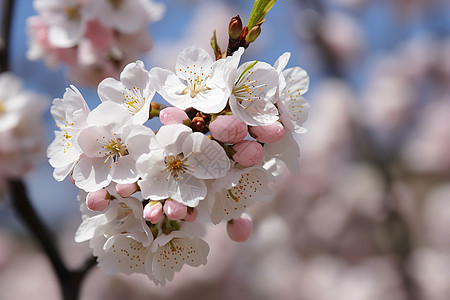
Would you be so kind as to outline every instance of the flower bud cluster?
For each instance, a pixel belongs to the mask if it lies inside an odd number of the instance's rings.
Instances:
[[[45,150],[45,139],[42,119],[44,112],[48,107],[48,98],[45,96],[22,90],[22,81],[11,73],[5,72],[0,74],[0,190],[7,187],[3,187],[5,181],[12,178],[19,178],[32,168],[36,161],[43,158]]]
[[[59,181],[70,175],[75,185],[81,189],[79,198],[83,221],[77,233],[76,241],[89,240],[101,268],[110,273],[144,273],[157,284],[164,284],[186,264],[197,266],[205,263],[210,248],[202,238],[207,220],[212,224],[227,223],[227,233],[233,241],[243,242],[250,237],[252,222],[247,212],[252,205],[258,202],[270,201],[273,196],[271,185],[284,166],[293,172],[297,171],[299,151],[294,135],[305,131],[304,126],[310,105],[302,96],[308,89],[309,78],[305,71],[298,67],[284,70],[289,58],[288,52],[284,54],[272,65],[257,61],[240,63],[243,47],[228,57],[214,61],[205,50],[190,46],[179,55],[175,72],[155,67],[148,72],[140,61],[126,65],[118,81],[109,77],[99,84],[98,93],[102,103],[90,112],[80,92],[73,86],[67,89],[62,99],[55,99],[51,111],[60,130],[55,133],[56,137],[48,149],[50,164],[55,168],[54,177]],[[144,125],[150,116],[159,115],[162,126],[155,132]],[[172,107],[163,108],[151,102],[155,93],[160,94]]]
[[[31,60],[44,60],[49,68],[55,68],[61,63],[68,65],[68,75],[74,81],[83,85],[97,85],[104,77],[116,77],[127,63],[136,60],[141,54],[150,50],[152,43],[147,31],[148,23],[159,20],[164,12],[164,5],[154,3],[150,0],[122,0],[118,1],[100,0],[82,0],[60,1],[34,0],[33,5],[39,15],[30,17],[27,21],[28,42],[29,46],[27,57]]]

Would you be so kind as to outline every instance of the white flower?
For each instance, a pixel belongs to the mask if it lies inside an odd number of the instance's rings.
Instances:
[[[10,178],[22,176],[29,171],[36,161],[42,158],[45,148],[44,127],[43,129],[42,115],[48,106],[48,100],[45,96],[22,90],[22,80],[9,72],[5,72],[0,75],[0,177]]]
[[[233,56],[213,62],[213,60],[205,50],[194,47],[188,47],[179,56],[176,65],[176,74],[170,71],[159,68],[154,68],[150,71],[150,75],[155,83],[155,87],[158,93],[160,93],[166,101],[180,109],[185,109],[191,107],[206,113],[218,113],[224,109],[226,105],[231,92],[231,87],[230,80],[235,69],[243,52],[243,48],[239,49]]]
[[[25,98],[19,96],[22,92],[22,81],[11,73],[6,72],[1,74],[0,79],[0,131],[7,131],[17,126],[21,118],[21,114],[26,111],[26,106],[28,103]]]
[[[48,34],[49,42],[54,46],[62,48],[67,48],[75,46],[80,40],[83,37],[88,19],[92,17],[92,9],[91,4],[96,1],[69,0],[35,0],[33,3],[34,7],[48,24],[49,25]]]
[[[222,147],[216,142],[211,140],[203,134],[197,132],[193,133],[189,127],[180,124],[170,125],[162,126],[156,135],[157,142],[150,153],[142,155],[137,162],[137,168],[142,179],[137,182],[140,187],[144,198],[149,198],[153,200],[161,200],[169,197],[179,202],[191,207],[197,206],[198,202],[204,198],[206,194],[206,186],[204,180],[209,179],[224,177],[230,168],[230,161]]]
[[[75,240],[78,242],[89,241],[94,255],[98,257],[98,263],[100,268],[109,274],[126,273],[124,274],[139,273],[146,273],[145,265],[147,253],[150,249],[149,247],[154,237],[142,216],[143,212],[143,204],[137,199],[132,197],[124,198],[120,197],[115,191],[114,185],[109,185],[106,190],[114,197],[104,212],[93,212],[88,210],[85,203],[86,194],[83,190],[79,194],[78,199],[83,220],[76,233]]]
[[[280,82],[278,94],[279,99],[277,103],[280,114],[280,118],[284,126],[291,131],[294,131],[299,134],[307,131],[303,126],[303,123],[306,122],[308,116],[310,105],[304,97],[303,99],[303,94],[307,92],[309,85],[309,77],[304,69],[297,67],[287,69],[283,71],[290,57],[290,53],[286,52],[275,62],[274,66],[280,75]]]
[[[56,180],[61,181],[72,171],[80,156],[82,151],[78,144],[77,139],[81,130],[87,127],[87,117],[90,111],[81,93],[77,90],[75,86],[71,86],[71,88],[67,88],[62,99],[56,98],[53,102],[51,109],[51,113],[55,120],[56,125],[61,131],[55,131],[55,138],[48,148],[47,153],[50,165],[55,168],[53,175]]]
[[[150,104],[155,92],[153,88],[150,84],[150,79],[142,61],[136,61],[135,63],[131,63],[126,66],[120,76],[120,82],[113,78],[106,78],[98,85],[98,92],[99,96],[102,101],[112,101],[123,105],[133,117],[136,124],[143,124],[149,119]]]
[[[243,169],[232,168],[225,177],[215,180],[208,187],[208,194],[206,198],[211,220],[214,224],[218,224],[223,220],[227,221],[240,216],[243,212],[255,202],[265,202],[271,200],[274,194],[273,190],[269,187],[269,174],[261,167],[257,166]]]
[[[239,67],[236,73],[236,78],[230,99],[230,106],[233,113],[237,118],[252,126],[262,126],[271,124],[278,120],[278,111],[273,102],[278,83],[278,73],[273,67],[266,63],[257,61],[245,63]]]
[[[164,13],[165,7],[163,4],[159,4],[146,0],[95,0],[95,8],[98,18],[104,26],[114,28],[121,32],[129,34],[139,31],[141,28],[146,27],[149,21],[156,21],[160,19]]]
[[[101,104],[88,115],[87,122],[88,126],[79,134],[78,143],[84,155],[76,165],[73,172],[73,177],[77,186],[88,192],[97,190],[106,186],[112,181],[118,183],[131,183],[136,181],[139,177],[136,171],[135,160],[148,150],[148,146],[154,137],[153,131],[142,125],[137,125],[133,124],[131,116],[122,106],[110,101]]]
[[[200,234],[193,232],[189,232],[194,228],[194,224],[184,223],[179,230],[173,231],[167,235],[163,234],[154,240],[151,246],[151,252],[148,252],[147,262],[147,275],[157,284],[165,285],[166,280],[172,280],[175,272],[179,272],[185,264],[195,267],[206,264],[209,251],[209,245],[203,240],[197,237]]]

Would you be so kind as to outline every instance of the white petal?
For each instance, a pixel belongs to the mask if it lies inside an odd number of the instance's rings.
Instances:
[[[155,200],[164,199],[169,197],[168,191],[169,183],[168,179],[170,175],[167,172],[163,171],[165,167],[164,160],[164,150],[154,150],[149,154],[145,154],[140,157],[137,161],[136,165],[138,173],[143,178],[137,182],[141,190],[142,196],[145,198],[151,198]]]
[[[104,246],[105,254],[98,257],[98,264],[106,273],[110,274],[125,273],[123,274],[142,273],[146,272],[145,266],[147,253],[148,249],[139,242],[131,238],[124,234],[125,235],[117,235],[108,239]]]
[[[110,101],[106,101],[97,106],[89,115],[87,119],[88,124],[92,126],[97,126],[114,125],[118,127],[122,127],[128,123],[131,123],[131,117],[127,111],[120,105],[116,103]],[[111,129],[115,129],[112,126]]]
[[[100,214],[92,217],[85,217],[80,225],[77,230],[75,236],[75,241],[79,243],[82,242],[89,240],[93,238],[96,230],[101,226],[106,224],[108,221],[104,214]]]
[[[175,272],[179,272],[184,264],[187,264],[196,267],[207,263],[207,256],[209,253],[209,245],[201,239],[175,238],[170,241],[171,242],[162,246],[158,247],[157,251],[153,254],[151,266],[151,273],[153,274],[157,281],[164,285],[167,280],[172,280]]]
[[[206,185],[204,181],[193,176],[188,174],[187,174],[181,179],[174,181],[178,184],[178,189],[176,194],[171,195],[171,198],[190,207],[196,207],[200,201],[204,199],[206,195]]]
[[[184,94],[182,93],[187,86],[181,82],[179,78],[171,71],[159,68],[152,68],[149,73],[156,90],[167,102],[174,106],[183,110],[192,106],[191,98],[189,94]]]
[[[178,77],[187,80],[189,76],[190,72],[195,72],[201,74],[203,70],[210,68],[214,61],[208,53],[203,49],[192,46],[190,47],[186,48],[179,54],[178,59],[176,65],[176,73]]]
[[[265,102],[261,101],[253,102],[248,106],[244,106],[239,103],[233,93],[230,97],[229,104],[234,115],[240,120],[251,126],[262,126],[269,125],[273,123],[279,119],[278,115],[278,111],[275,105],[269,102]]]
[[[281,73],[286,66],[290,58],[291,54],[290,52],[285,52],[278,58],[274,65],[274,68],[278,71],[276,72]]]
[[[216,142],[211,140],[201,133],[196,132],[188,136],[183,143],[183,154],[193,153],[187,157],[186,163],[189,163],[193,169],[190,173],[196,177],[202,179],[220,178],[226,175],[231,166],[231,163],[223,148]]]
[[[111,181],[111,164],[105,164],[104,159],[100,158],[96,158],[82,157],[74,169],[73,176],[76,186],[88,192],[96,191],[108,185]]]
[[[214,206],[211,211],[211,221],[216,224],[223,220],[229,221],[228,220],[239,217],[244,212],[255,202],[266,202],[273,198],[274,193],[269,186],[269,182],[267,176],[267,171],[261,168],[252,168],[249,172],[242,174],[238,184],[229,190],[224,189],[217,193],[216,194]]]
[[[156,138],[154,132],[149,128],[145,126],[141,125],[128,125],[123,129],[122,140],[126,142],[128,151],[130,156],[136,160],[144,153],[148,153],[153,145],[156,144]]]
[[[112,175],[112,181],[122,184],[128,183],[132,183],[136,182],[139,177],[137,173],[136,166],[136,162],[134,158],[129,155],[125,155],[127,156],[120,157],[115,164]]]
[[[286,86],[284,91],[285,91],[287,95],[299,95],[299,96],[303,95],[308,91],[309,85],[309,77],[306,71],[299,67],[295,67],[283,71],[282,73],[285,78],[286,82]]]
[[[64,132],[56,131],[54,140],[49,146],[47,150],[47,155],[49,158],[49,163],[54,167],[62,167],[71,164],[76,161],[77,161],[82,151],[77,145],[76,139],[74,139],[76,133],[73,133],[69,131]]]

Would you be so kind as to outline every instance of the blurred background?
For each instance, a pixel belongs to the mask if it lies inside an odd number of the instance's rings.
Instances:
[[[254,207],[254,233],[247,243],[240,244],[229,240],[224,224],[209,229],[206,239],[211,248],[207,265],[199,268],[186,267],[165,287],[156,287],[143,275],[109,277],[95,267],[87,276],[81,292],[82,299],[259,299],[332,300],[450,300],[450,2],[444,0],[286,0],[277,2],[267,16],[260,36],[245,52],[242,61],[259,60],[272,64],[286,51],[292,54],[287,67],[300,66],[307,70],[311,78],[310,88],[305,97],[311,102],[311,113],[306,125],[308,132],[298,138],[301,149],[301,173],[295,176],[287,174],[275,185],[277,196],[271,203]],[[238,13],[245,23],[254,1],[167,0],[164,18],[150,27],[154,48],[142,58],[148,70],[155,66],[173,69],[178,53],[187,46],[196,45],[212,52],[209,45],[214,28],[222,50],[226,49],[228,21]],[[0,200],[0,299],[59,299],[59,288],[49,262],[18,220],[7,199]],[[25,179],[30,197],[39,214],[53,231],[67,264],[75,268],[81,265],[91,253],[87,243],[77,244],[72,239],[81,220],[76,199],[78,189],[67,180],[59,184],[53,178],[51,168],[44,156]],[[62,96],[66,87],[73,83],[66,78],[64,67],[48,71],[43,62],[26,60],[27,42],[24,20],[35,14],[30,0],[16,0],[11,47],[11,70],[24,80],[26,88],[48,95],[49,99]],[[92,109],[100,103],[94,89],[77,85]],[[48,112],[45,117],[47,145],[53,140],[54,121]]]

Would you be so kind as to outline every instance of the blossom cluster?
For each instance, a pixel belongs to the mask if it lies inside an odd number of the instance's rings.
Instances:
[[[13,178],[19,178],[32,168],[34,162],[43,156],[45,145],[42,117],[48,106],[48,100],[46,96],[41,95],[27,91],[22,90],[22,81],[10,72],[5,72],[0,75],[0,190],[6,189],[4,184],[6,180]]]
[[[61,63],[68,65],[68,76],[73,80],[84,85],[96,85],[105,77],[116,77],[126,64],[137,59],[141,54],[151,50],[152,43],[147,31],[148,23],[159,20],[164,12],[164,5],[155,3],[150,0],[118,0],[114,1],[104,0],[66,0],[62,1],[36,0],[32,3],[39,15],[30,17],[27,21],[28,42],[29,46],[27,57],[31,60],[44,60],[48,67],[55,68]]]
[[[144,273],[157,284],[165,285],[184,264],[196,266],[206,263],[209,247],[203,238],[206,223],[218,224],[225,220],[230,238],[236,241],[245,241],[251,233],[251,218],[246,213],[249,207],[258,202],[270,201],[273,195],[271,184],[286,167],[293,173],[298,171],[299,148],[294,136],[307,131],[303,126],[309,111],[309,104],[302,96],[308,90],[309,78],[305,70],[299,67],[285,69],[291,54],[285,52],[273,65],[258,61],[239,63],[245,48],[240,48],[233,55],[214,61],[206,51],[193,46],[182,51],[177,60],[175,72],[156,67],[147,72],[142,61],[127,64],[120,76],[120,80],[106,78],[98,85],[98,95],[102,103],[91,112],[80,92],[73,86],[67,88],[63,98],[54,100],[51,111],[59,131],[55,131],[55,139],[47,150],[50,163],[55,169],[54,176],[59,182],[68,176],[80,190],[79,199],[83,221],[76,234],[76,242],[89,241],[100,267],[108,273]],[[159,115],[162,126],[155,132],[144,124],[153,115]],[[151,101],[157,92],[172,106],[167,107]]]

